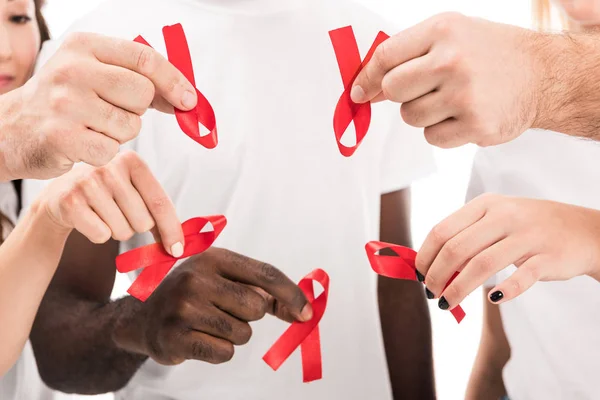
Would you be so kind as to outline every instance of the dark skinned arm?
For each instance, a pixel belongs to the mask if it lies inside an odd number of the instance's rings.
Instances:
[[[379,276],[378,281],[378,297],[382,330],[394,400],[426,400],[435,398],[435,389],[433,369],[431,323],[422,283],[387,278]],[[411,247],[410,218],[410,188],[381,195],[381,209],[380,240]]]
[[[34,323],[31,338],[40,374],[44,382],[51,388],[68,393],[95,394],[114,391],[123,388],[147,357],[143,355],[127,352],[116,347],[112,337],[112,331],[118,316],[124,313],[135,313],[140,306],[140,302],[130,296],[111,303],[110,296],[115,278],[115,258],[118,253],[118,242],[112,240],[102,245],[93,244],[76,231],[68,239],[65,251],[53,280],[43,300]]]

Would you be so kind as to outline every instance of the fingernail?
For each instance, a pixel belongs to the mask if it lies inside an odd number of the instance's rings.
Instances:
[[[305,322],[311,320],[313,315],[313,311],[311,306],[310,303],[307,303],[302,310],[300,314],[300,321],[301,321]]]
[[[181,100],[182,101],[182,105],[187,109],[191,109],[196,105],[197,101],[197,94],[194,92],[188,90],[188,91],[184,92],[184,93]]]
[[[426,295],[428,299],[434,299],[435,297],[435,296],[426,286],[425,289]]]
[[[443,310],[447,310],[449,308],[449,304],[443,295],[439,300],[438,303],[438,307]]]
[[[424,282],[425,278],[417,269],[416,272],[416,276],[418,281],[420,282]]]
[[[499,291],[494,291],[490,296],[490,300],[495,303],[503,299],[504,295],[503,292]]]
[[[364,90],[361,86],[355,85],[351,90],[350,96],[351,96],[352,101],[356,103],[360,103],[364,101],[366,95]]]
[[[184,251],[184,250],[183,246],[181,242],[177,242],[171,246],[171,255],[174,257],[178,258],[182,256]]]

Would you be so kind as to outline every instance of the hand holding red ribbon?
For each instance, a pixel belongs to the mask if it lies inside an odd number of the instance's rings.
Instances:
[[[220,234],[227,223],[226,218],[222,215],[192,218],[182,224],[185,240],[184,254],[178,258],[169,255],[160,244],[156,243],[141,247],[119,255],[116,259],[117,270],[123,274],[141,268],[145,268],[127,291],[130,295],[142,301],[146,300],[158,286],[177,261],[203,252],[209,248]],[[201,232],[209,222],[213,227],[213,231]]]
[[[365,247],[370,264],[372,268],[377,274],[391,278],[417,281],[415,262],[417,253],[413,250],[409,248],[393,244],[376,241],[370,241]],[[459,324],[466,315],[460,304],[450,311]],[[380,250],[388,248],[398,255],[397,257],[391,256],[379,255],[375,254]],[[457,271],[447,283],[446,288],[458,274]]]
[[[211,105],[204,95],[196,88],[198,100],[197,105],[193,110],[184,111],[175,108],[175,114],[180,128],[191,138],[203,146],[209,149],[215,148],[218,142],[215,113]],[[169,61],[179,69],[195,88],[196,86],[190,52],[186,37],[181,24],[163,27],[163,34],[166,46]],[[201,124],[209,130],[209,134],[202,136],[200,134],[199,124]],[[151,46],[143,37],[139,36],[133,41]]]
[[[333,122],[335,135],[338,147],[342,155],[348,157],[354,153],[366,135],[368,131],[371,119],[371,108],[369,102],[361,104],[354,103],[350,97],[351,88],[354,81],[366,63],[370,60],[378,45],[390,37],[383,32],[379,32],[365,59],[361,62],[360,54],[352,27],[348,26],[328,32],[330,37],[336,56],[344,87],[344,91],[339,99],[335,109]],[[356,145],[348,147],[341,143],[341,139],[344,133],[352,121],[354,121],[356,137]]]
[[[299,282],[299,286],[305,294],[313,309],[313,317],[310,321],[302,323],[296,321],[290,326],[267,352],[262,358],[275,372],[299,345],[301,349],[303,373],[303,382],[310,382],[322,378],[322,361],[320,343],[320,335],[318,325],[325,311],[326,307],[329,288],[329,277],[326,272],[320,269],[316,269],[307,275]],[[322,286],[324,290],[315,300],[313,285],[313,281],[319,282]]]

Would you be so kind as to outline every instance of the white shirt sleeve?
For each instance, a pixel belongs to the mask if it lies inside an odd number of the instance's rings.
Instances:
[[[424,137],[422,128],[414,128],[405,123],[401,118],[398,104],[389,103],[386,105],[393,106],[394,117],[389,130],[386,134],[382,155],[381,182],[381,194],[389,193],[409,187],[414,181],[426,177],[436,170],[432,146],[427,143]],[[377,107],[381,105],[373,105]]]

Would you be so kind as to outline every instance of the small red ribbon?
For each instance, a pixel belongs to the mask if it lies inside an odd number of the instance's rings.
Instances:
[[[303,382],[310,382],[322,378],[322,363],[319,328],[318,325],[324,314],[326,307],[329,288],[329,277],[327,273],[321,269],[315,269],[301,280],[298,285],[302,289],[313,309],[313,316],[311,320],[306,322],[294,322],[280,337],[272,346],[262,358],[275,372],[295,350],[299,345],[301,349],[303,376]],[[315,300],[312,280],[322,284],[324,290]]]
[[[186,111],[175,109],[176,118],[181,129],[191,138],[203,146],[209,149],[215,148],[218,142],[215,113],[211,105],[204,95],[195,87],[198,100],[197,105],[193,110]],[[163,27],[163,34],[166,46],[169,61],[182,72],[182,73],[194,87],[196,86],[192,63],[189,48],[185,34],[181,24]],[[209,134],[202,136],[200,134],[199,124],[201,124],[209,130]],[[151,47],[149,43],[142,37],[138,36],[134,41]]]
[[[355,103],[351,100],[350,93],[353,83],[360,72],[373,55],[378,45],[390,37],[383,32],[379,32],[364,60],[361,62],[360,54],[354,33],[351,25],[328,32],[330,37],[336,56],[344,87],[344,91],[339,99],[334,113],[333,124],[337,144],[342,156],[349,157],[354,153],[368,132],[371,119],[371,109],[370,102],[359,104]],[[342,136],[353,120],[354,122],[356,137],[356,144],[350,148],[341,143]]]
[[[224,228],[227,222],[225,217],[221,215],[216,216],[200,217],[189,219],[182,224],[185,241],[184,255],[177,258],[168,254],[160,243],[151,244],[123,253],[116,258],[116,267],[119,272],[125,273],[142,268],[144,269],[130,287],[127,293],[143,302],[149,297],[171,269],[178,259],[186,258],[203,252],[211,246]],[[201,232],[209,223],[213,226],[213,231]]]
[[[377,274],[391,278],[418,281],[416,274],[415,260],[417,253],[413,250],[409,248],[393,244],[376,241],[370,241],[365,247],[370,264],[372,268]],[[466,314],[459,304],[450,311],[459,324]],[[389,249],[396,253],[397,257],[391,256],[379,255],[375,254],[381,249]],[[445,288],[453,281],[458,274],[456,271],[446,284]]]

